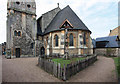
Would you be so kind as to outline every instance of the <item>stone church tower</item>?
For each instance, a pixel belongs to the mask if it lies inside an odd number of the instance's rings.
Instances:
[[[35,56],[35,42],[37,30],[36,19],[36,5],[35,0],[29,0],[29,2],[26,0],[8,0],[7,5],[7,56],[8,58],[21,57]]]

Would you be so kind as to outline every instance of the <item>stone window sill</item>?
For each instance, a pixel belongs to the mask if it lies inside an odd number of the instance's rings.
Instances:
[[[69,48],[76,48],[73,46],[69,46]]]

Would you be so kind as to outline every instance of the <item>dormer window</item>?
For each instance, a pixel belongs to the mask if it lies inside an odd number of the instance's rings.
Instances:
[[[60,27],[61,28],[73,28],[72,24],[66,19],[62,24]]]
[[[15,3],[18,5],[21,3],[18,1]]]
[[[32,6],[29,4],[26,6],[29,8]]]

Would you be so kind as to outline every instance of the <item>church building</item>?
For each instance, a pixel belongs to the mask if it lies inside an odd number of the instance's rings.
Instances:
[[[42,14],[42,16],[38,18],[37,23],[37,40],[43,43],[44,44],[39,46],[37,45],[36,47],[37,51],[36,55],[41,55],[43,54],[48,55],[57,54],[64,55],[65,53],[65,34],[67,31],[68,53],[71,55],[75,54],[78,55],[89,54],[93,54],[93,48],[92,41],[90,36],[91,32],[87,27],[75,13],[70,7],[69,5],[62,9],[59,8],[59,4],[58,3],[58,7],[44,14]],[[45,52],[42,52],[43,51]]]
[[[23,0],[14,0],[14,3],[12,0],[8,0],[7,5],[7,56],[8,58],[30,57],[34,57],[42,55],[50,55],[57,54],[64,55],[65,53],[65,46],[67,45],[68,52],[70,55],[74,54],[78,55],[89,54],[93,54],[93,48],[92,41],[90,36],[91,32],[87,27],[75,13],[70,7],[69,5],[62,9],[61,10],[58,3],[58,7],[51,10],[47,12],[40,17],[36,20],[36,5],[35,0],[31,0],[31,2],[26,2]]]

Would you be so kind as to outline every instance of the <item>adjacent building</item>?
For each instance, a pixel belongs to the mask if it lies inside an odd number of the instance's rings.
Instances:
[[[120,39],[120,26],[112,30],[110,30],[109,36],[116,36],[114,35],[119,36]]]
[[[120,56],[120,42],[119,29],[120,27],[118,27],[112,30],[110,30],[109,36],[104,37],[100,37],[92,40],[92,42],[94,46],[94,53],[98,55],[102,55],[113,56]]]
[[[120,45],[119,37],[117,36],[110,36],[106,37],[96,38],[96,46],[95,53],[99,55],[103,55],[114,56],[118,56]]]

